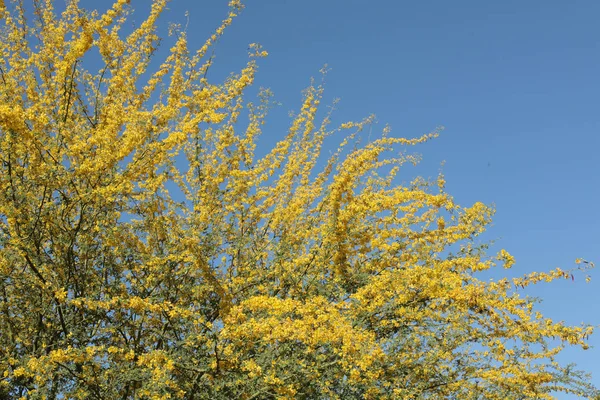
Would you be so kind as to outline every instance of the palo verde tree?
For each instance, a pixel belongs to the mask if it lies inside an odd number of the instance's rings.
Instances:
[[[354,138],[373,118],[333,127],[329,117],[317,118],[324,87],[311,83],[286,135],[261,157],[254,156],[256,144],[271,102],[269,91],[263,89],[252,104],[243,96],[255,78],[257,59],[267,54],[252,44],[248,63],[223,82],[210,82],[207,73],[213,61],[208,52],[243,6],[232,0],[228,16],[205,43],[191,47],[184,30],[174,30],[170,52],[162,61],[153,56],[158,46],[157,23],[167,0],[154,0],[148,17],[131,32],[122,32],[132,11],[128,0],[119,0],[105,13],[81,9],[76,0],[67,1],[65,11],[55,12],[52,0],[33,0],[0,5],[0,398],[63,399],[364,399],[415,399],[424,398],[499,399],[550,398],[559,391],[591,398],[597,394],[584,375],[556,362],[555,357],[568,344],[585,348],[591,326],[569,326],[543,317],[519,290],[530,284],[571,276],[559,269],[512,279],[480,280],[477,272],[499,265],[509,269],[514,261],[507,251],[489,255],[475,240],[490,221],[492,209],[480,203],[461,208],[444,189],[444,177],[397,186],[395,176],[405,163],[414,161],[409,155],[389,156],[389,151],[426,142],[437,133],[411,139],[392,137],[386,128],[381,138],[359,147]],[[319,157],[324,139],[342,134],[340,149],[327,160]]]

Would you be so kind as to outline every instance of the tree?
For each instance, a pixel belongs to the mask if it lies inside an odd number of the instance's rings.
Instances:
[[[0,36],[0,389],[2,398],[93,399],[445,398],[494,399],[549,398],[558,391],[591,397],[598,394],[582,374],[555,362],[555,356],[567,345],[584,347],[593,328],[556,323],[536,312],[533,301],[518,291],[530,284],[572,276],[560,269],[513,279],[479,280],[476,274],[497,264],[509,268],[515,260],[504,250],[493,256],[474,240],[489,224],[493,210],[480,203],[461,208],[445,190],[443,175],[433,182],[420,179],[399,187],[393,178],[405,163],[415,161],[410,155],[387,156],[389,150],[416,145],[437,136],[436,132],[414,139],[394,138],[386,128],[382,137],[361,147],[353,140],[373,118],[332,128],[329,116],[317,119],[324,86],[311,83],[286,136],[261,158],[253,153],[271,102],[270,92],[262,89],[254,105],[243,98],[257,71],[257,59],[267,54],[257,45],[251,45],[248,64],[221,84],[208,81],[209,50],[243,6],[232,0],[229,15],[198,51],[189,50],[185,31],[175,29],[169,54],[161,63],[152,58],[159,43],[156,27],[167,0],[154,0],[149,16],[128,34],[122,32],[131,12],[127,0],[119,0],[106,12],[86,11],[70,0],[61,14],[54,11],[52,0],[38,0],[28,12],[24,3],[0,4],[1,31]],[[319,156],[325,137],[345,132],[339,151],[322,163]]]

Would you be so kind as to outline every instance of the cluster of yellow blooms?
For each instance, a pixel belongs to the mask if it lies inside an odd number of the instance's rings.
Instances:
[[[404,187],[393,183],[405,164],[418,161],[414,156],[385,157],[390,150],[417,145],[438,136],[436,132],[415,139],[393,138],[385,127],[382,137],[362,147],[351,148],[360,132],[375,122],[373,117],[332,127],[330,114],[318,121],[323,86],[311,83],[286,135],[261,158],[254,154],[271,103],[271,92],[262,89],[255,105],[242,97],[257,73],[257,59],[267,54],[253,43],[247,65],[222,83],[212,84],[205,78],[213,60],[206,54],[243,7],[239,0],[230,1],[230,14],[196,53],[189,50],[185,31],[178,32],[166,59],[151,74],[149,68],[159,41],[155,28],[168,0],[154,0],[148,18],[126,36],[121,29],[132,11],[128,0],[119,0],[104,14],[83,10],[72,0],[58,16],[51,0],[34,1],[34,22],[28,24],[24,5],[18,1],[9,7],[0,2],[0,319],[0,398],[81,399],[269,399],[273,398],[382,399],[455,398],[489,399],[550,398],[556,391],[591,397],[597,393],[582,375],[558,364],[554,357],[567,345],[585,346],[593,328],[568,326],[543,317],[520,291],[528,285],[573,276],[559,269],[512,279],[479,280],[476,273],[500,265],[510,269],[515,259],[504,250],[489,258],[474,240],[490,222],[493,210],[481,203],[461,208],[445,190],[444,176],[432,182],[416,179]],[[327,137],[344,134],[339,150],[323,163],[320,153]],[[103,67],[93,73],[86,69],[87,56]]]

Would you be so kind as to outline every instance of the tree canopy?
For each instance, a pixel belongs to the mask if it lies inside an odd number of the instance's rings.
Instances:
[[[107,12],[84,10],[73,0],[57,13],[52,0],[0,4],[0,398],[149,399],[354,399],[414,398],[498,399],[551,398],[558,391],[591,398],[599,394],[583,374],[555,360],[566,346],[585,347],[592,326],[569,326],[541,315],[522,289],[533,283],[571,277],[571,272],[557,269],[516,278],[480,279],[478,273],[493,267],[511,268],[515,260],[505,249],[494,255],[476,239],[491,221],[493,209],[479,202],[463,208],[445,190],[444,176],[398,185],[396,174],[416,158],[401,150],[433,139],[437,132],[415,138],[394,137],[386,127],[379,138],[361,146],[355,138],[374,121],[372,117],[335,126],[322,106],[324,85],[310,84],[285,136],[259,157],[254,152],[272,101],[270,90],[261,90],[251,103],[247,98],[264,50],[251,44],[248,63],[222,82],[210,81],[211,49],[243,7],[239,0],[230,1],[230,12],[205,43],[189,44],[185,29],[173,29],[167,58],[157,59],[159,18],[168,1],[153,0],[149,16],[126,33],[132,10],[128,0],[117,0]],[[340,136],[340,149],[328,158],[320,155],[325,139]]]

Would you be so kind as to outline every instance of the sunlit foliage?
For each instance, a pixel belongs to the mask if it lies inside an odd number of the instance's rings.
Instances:
[[[251,104],[246,89],[253,84],[259,58],[267,54],[257,45],[251,45],[248,63],[223,82],[210,82],[211,48],[243,7],[235,0],[230,3],[230,13],[205,44],[189,45],[185,30],[174,28],[166,58],[153,57],[158,47],[157,24],[167,0],[154,0],[148,17],[131,30],[129,1],[119,0],[105,13],[83,10],[72,0],[58,13],[51,0],[0,5],[0,398],[89,399],[267,399],[272,398],[337,399],[404,399],[415,398],[500,399],[547,398],[559,391],[594,397],[585,376],[555,362],[555,357],[567,344],[585,348],[590,326],[573,327],[545,318],[535,310],[533,301],[517,292],[529,284],[572,276],[567,271],[555,270],[514,279],[480,280],[477,273],[497,265],[510,268],[515,260],[505,251],[490,255],[476,239],[490,221],[493,210],[481,203],[462,208],[445,192],[443,175],[432,181],[418,179],[399,187],[396,174],[415,159],[401,150],[436,137],[437,132],[413,139],[395,138],[386,128],[380,138],[362,146],[354,140],[373,118],[334,127],[321,105],[323,86],[310,84],[286,135],[256,157],[257,140],[272,102],[269,90],[262,90]],[[327,137],[340,138],[340,150],[328,158],[319,154]]]

